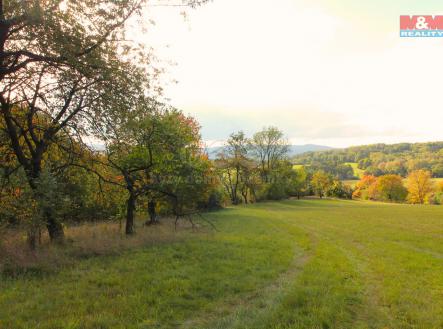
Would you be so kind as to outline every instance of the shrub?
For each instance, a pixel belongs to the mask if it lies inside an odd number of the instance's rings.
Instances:
[[[285,184],[281,184],[280,182],[275,182],[270,184],[269,183],[267,190],[267,199],[270,200],[280,200],[284,199],[288,197],[288,192],[286,187]]]
[[[353,193],[353,189],[348,185],[341,183],[343,182],[337,181],[333,181],[332,185],[330,187],[327,192],[327,196],[336,198],[345,199],[352,199]]]

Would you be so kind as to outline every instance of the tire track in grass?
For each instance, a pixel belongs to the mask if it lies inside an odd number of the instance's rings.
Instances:
[[[393,318],[388,308],[383,305],[381,296],[382,288],[378,279],[370,269],[370,265],[367,260],[371,258],[368,253],[366,244],[353,238],[346,239],[346,235],[352,236],[354,232],[350,229],[340,227],[341,238],[338,237],[335,231],[338,227],[323,222],[321,223],[323,230],[320,232],[305,224],[300,224],[305,230],[317,238],[329,243],[346,256],[347,259],[355,270],[357,277],[355,278],[362,286],[360,290],[362,296],[362,301],[359,312],[355,312],[352,328],[385,328],[386,324],[393,324]]]
[[[213,312],[202,315],[198,318],[187,322],[183,328],[196,329],[216,329],[239,328],[255,328],[256,321],[275,311],[285,297],[286,292],[310,258],[310,256],[304,253],[301,249],[297,248],[294,253],[294,259],[290,266],[289,270],[280,275],[274,282],[267,286],[250,294],[237,299],[225,301],[223,305],[221,305]]]
[[[283,235],[289,236],[297,244],[294,248],[292,261],[287,270],[281,274],[275,281],[251,294],[245,295],[235,299],[226,300],[211,312],[208,312],[196,318],[191,319],[184,324],[183,328],[196,329],[200,329],[251,328],[255,328],[257,319],[264,318],[269,314],[275,311],[285,297],[287,289],[292,285],[298,275],[309,260],[311,256],[311,239],[303,232],[282,222],[276,221],[281,214],[276,214],[271,209],[261,209],[271,214],[273,219],[267,223],[271,228],[278,231]]]
[[[373,286],[369,287],[363,280],[367,271],[367,264],[357,254],[362,246],[356,246],[351,238],[352,249],[331,232],[331,227],[325,231],[323,227],[309,225],[305,222],[297,220],[289,215],[287,221],[308,233],[312,240],[316,240],[320,245],[313,258],[312,263],[306,266],[307,273],[302,273],[302,282],[309,287],[305,290],[303,285],[299,283],[294,284],[293,291],[288,293],[289,303],[311,312],[305,312],[297,310],[299,316],[292,316],[285,310],[281,311],[280,319],[269,321],[267,326],[262,328],[381,328],[379,318],[381,314],[377,312],[375,300],[370,299],[375,294],[371,291]],[[329,305],[324,304],[321,299],[328,300]],[[319,286],[325,285],[324,290]],[[316,312],[316,316],[309,315]]]

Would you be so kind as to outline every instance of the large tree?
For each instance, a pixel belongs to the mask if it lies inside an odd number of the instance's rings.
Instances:
[[[394,201],[399,202],[404,201],[407,195],[407,190],[403,184],[403,178],[398,175],[384,175],[379,177],[378,176],[376,183],[370,186],[369,193],[372,199],[384,201]]]
[[[30,1],[16,0],[6,1],[0,0],[0,110],[10,147],[20,165],[24,168],[29,185],[35,191],[37,187],[36,183],[44,167],[44,156],[51,144],[56,143],[61,132],[79,141],[92,135],[100,135],[109,128],[109,112],[116,111],[122,115],[129,111],[152,84],[151,76],[159,73],[151,66],[151,56],[144,46],[130,41],[127,37],[127,23],[142,12],[146,0],[66,0],[36,0]],[[61,223],[55,218],[47,218],[47,227],[51,240],[62,240],[64,235]],[[183,5],[197,5],[205,1],[182,1]],[[67,149],[68,154],[74,153]]]
[[[0,1],[0,108],[10,146],[16,157],[19,164],[24,168],[29,185],[35,191],[44,165],[43,159],[51,144],[56,143],[59,135],[63,133],[79,140],[97,131],[106,129],[108,110],[117,108],[115,104],[119,104],[122,111],[132,102],[131,96],[140,94],[147,85],[147,79],[142,65],[133,65],[129,54],[135,47],[125,41],[125,22],[140,9],[142,2],[133,0],[119,1],[70,1],[50,0],[45,1]],[[61,223],[53,216],[46,218],[49,236],[53,240],[62,240],[64,235]],[[137,52],[139,63],[147,63],[149,55],[141,51]]]
[[[287,155],[289,148],[289,146],[282,131],[275,127],[268,127],[254,134],[251,143],[253,153],[259,162],[260,166],[261,175],[265,182],[268,181],[272,170],[276,168],[281,160],[283,160]]]
[[[200,190],[206,182],[197,179],[202,177],[204,172],[209,169],[209,162],[201,160],[199,126],[193,118],[185,116],[182,112],[165,106],[152,100],[140,100],[139,106],[124,118],[116,119],[113,126],[107,134],[106,139],[106,152],[107,164],[119,173],[122,179],[113,183],[119,185],[127,190],[126,234],[134,234],[134,219],[138,199],[142,196],[148,196],[151,203],[159,199],[166,199],[175,213],[182,214],[185,208],[193,208]]]

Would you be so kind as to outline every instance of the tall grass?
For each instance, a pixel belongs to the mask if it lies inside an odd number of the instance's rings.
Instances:
[[[162,243],[168,243],[182,239],[190,228],[187,222],[181,222],[177,231],[174,225],[174,221],[170,219],[164,219],[159,225],[149,226],[144,226],[142,220],[138,221],[135,235],[126,236],[120,222],[105,222],[87,223],[65,227],[66,242],[62,245],[54,245],[49,242],[49,238],[46,232],[42,231],[38,248],[34,251],[29,248],[26,239],[26,232],[20,229],[4,229],[0,231],[0,275],[7,276],[15,276],[28,273],[48,272],[70,264],[80,259],[96,256],[101,256],[121,253],[126,250]]]

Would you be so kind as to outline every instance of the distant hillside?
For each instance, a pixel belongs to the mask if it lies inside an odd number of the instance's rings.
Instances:
[[[443,177],[443,142],[431,142],[427,143],[410,143],[388,144],[377,144],[316,152],[310,152],[293,156],[293,164],[306,165],[313,169],[320,169],[343,178],[344,179],[351,179],[356,173],[355,169],[366,173],[375,175],[394,174],[405,176],[410,172],[415,170],[422,169],[431,171],[434,177]],[[354,167],[352,171],[348,167]]]
[[[315,152],[320,151],[333,150],[333,148],[328,146],[319,145],[311,144],[308,144],[304,145],[291,145],[290,148],[290,156],[293,156],[301,154],[308,152]]]
[[[305,145],[290,145],[289,148],[289,157],[291,157],[308,152],[313,152],[320,151],[331,150],[334,148],[327,146],[311,144],[307,144]],[[223,147],[212,147],[207,149],[209,157],[209,158],[214,159],[217,155],[219,153],[222,151]]]

